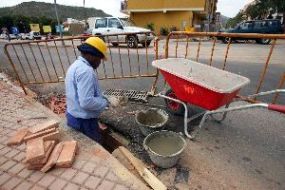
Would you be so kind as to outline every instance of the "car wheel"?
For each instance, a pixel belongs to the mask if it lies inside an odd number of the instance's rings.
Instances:
[[[146,41],[148,42],[143,42],[142,45],[144,47],[149,47],[151,43],[151,41]]]
[[[184,114],[184,110],[185,110],[183,105],[179,103],[166,99],[165,98],[165,102],[167,110],[171,113],[175,115],[182,115]],[[169,89],[165,94],[167,96],[171,98],[177,99],[177,97],[174,91],[171,90],[173,89]]]
[[[263,44],[266,45],[270,43],[271,41],[271,39],[258,39],[255,41],[259,44]]]
[[[118,47],[119,44],[117,43],[113,43],[111,44],[115,47]]]
[[[129,36],[127,40],[127,44],[129,48],[134,48],[138,47],[138,42],[136,36]]]

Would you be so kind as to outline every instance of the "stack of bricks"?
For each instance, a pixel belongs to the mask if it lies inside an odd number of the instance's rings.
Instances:
[[[54,120],[50,120],[43,123],[37,125],[31,128],[22,128],[17,131],[9,140],[7,144],[10,146],[15,145],[19,145],[26,142],[26,157],[24,161],[27,169],[34,170],[39,170],[43,172],[47,172],[53,167],[62,167],[64,168],[71,167],[73,162],[75,158],[75,154],[77,150],[77,141],[64,141],[60,142],[60,134],[58,129],[59,123]]]

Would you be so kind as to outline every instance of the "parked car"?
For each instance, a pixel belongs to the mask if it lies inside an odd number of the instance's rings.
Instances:
[[[21,34],[21,39],[26,40],[26,39],[29,40],[41,40],[42,37],[39,32],[32,31],[27,34]]]
[[[139,43],[143,45],[141,46],[148,47],[151,43],[151,42],[154,38],[154,37],[149,29],[134,26],[131,22],[115,17],[96,17],[89,19],[89,26],[91,30],[92,28],[92,35],[101,35],[112,34],[127,33],[124,35],[114,36],[110,36],[108,37],[103,40],[111,42],[113,46],[118,46],[120,42],[121,43],[127,43],[128,47],[133,48],[137,47]],[[147,32],[147,36],[146,34],[135,34],[140,32]]]
[[[9,40],[10,39],[11,40],[15,39],[19,39],[19,36],[14,34],[9,34],[9,37],[8,34],[4,33],[3,32],[0,36],[0,39]]]
[[[281,21],[276,19],[270,19],[266,20],[258,20],[246,21],[239,24],[233,29],[222,31],[220,32],[233,33],[252,33],[271,34],[278,34],[283,33],[283,29],[281,23]],[[245,40],[255,40],[257,43],[262,44],[268,44],[272,41],[269,39],[254,39],[256,38],[251,39],[247,38],[248,39],[242,38],[232,38],[232,41]],[[225,43],[228,43],[229,38],[221,37],[217,38],[221,40]]]

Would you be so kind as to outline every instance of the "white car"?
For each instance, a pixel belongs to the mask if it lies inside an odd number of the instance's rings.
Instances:
[[[149,29],[133,26],[129,21],[117,18],[118,17],[93,17],[88,20],[89,22],[89,26],[92,32],[92,35],[97,35],[118,34],[123,34],[123,35],[106,36],[104,40],[108,42],[111,42],[113,46],[118,46],[120,42],[121,43],[127,43],[128,47],[132,48],[136,48],[137,47],[139,43],[143,45],[141,46],[148,47],[151,43],[151,42],[154,38],[154,37]],[[141,34],[137,34],[140,33],[141,31]]]
[[[27,34],[22,33],[21,35],[21,39],[26,40],[27,39],[28,40],[32,40],[36,39],[37,40],[41,40],[42,37],[39,32],[32,31]]]

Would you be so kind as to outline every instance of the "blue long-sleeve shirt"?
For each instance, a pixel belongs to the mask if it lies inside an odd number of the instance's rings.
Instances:
[[[106,99],[102,97],[97,77],[93,69],[86,59],[80,56],[79,56],[77,60],[70,66],[67,72],[65,81],[67,108],[67,112],[73,116],[77,118],[87,119],[94,118],[98,118],[100,113],[104,110],[108,103]]]

